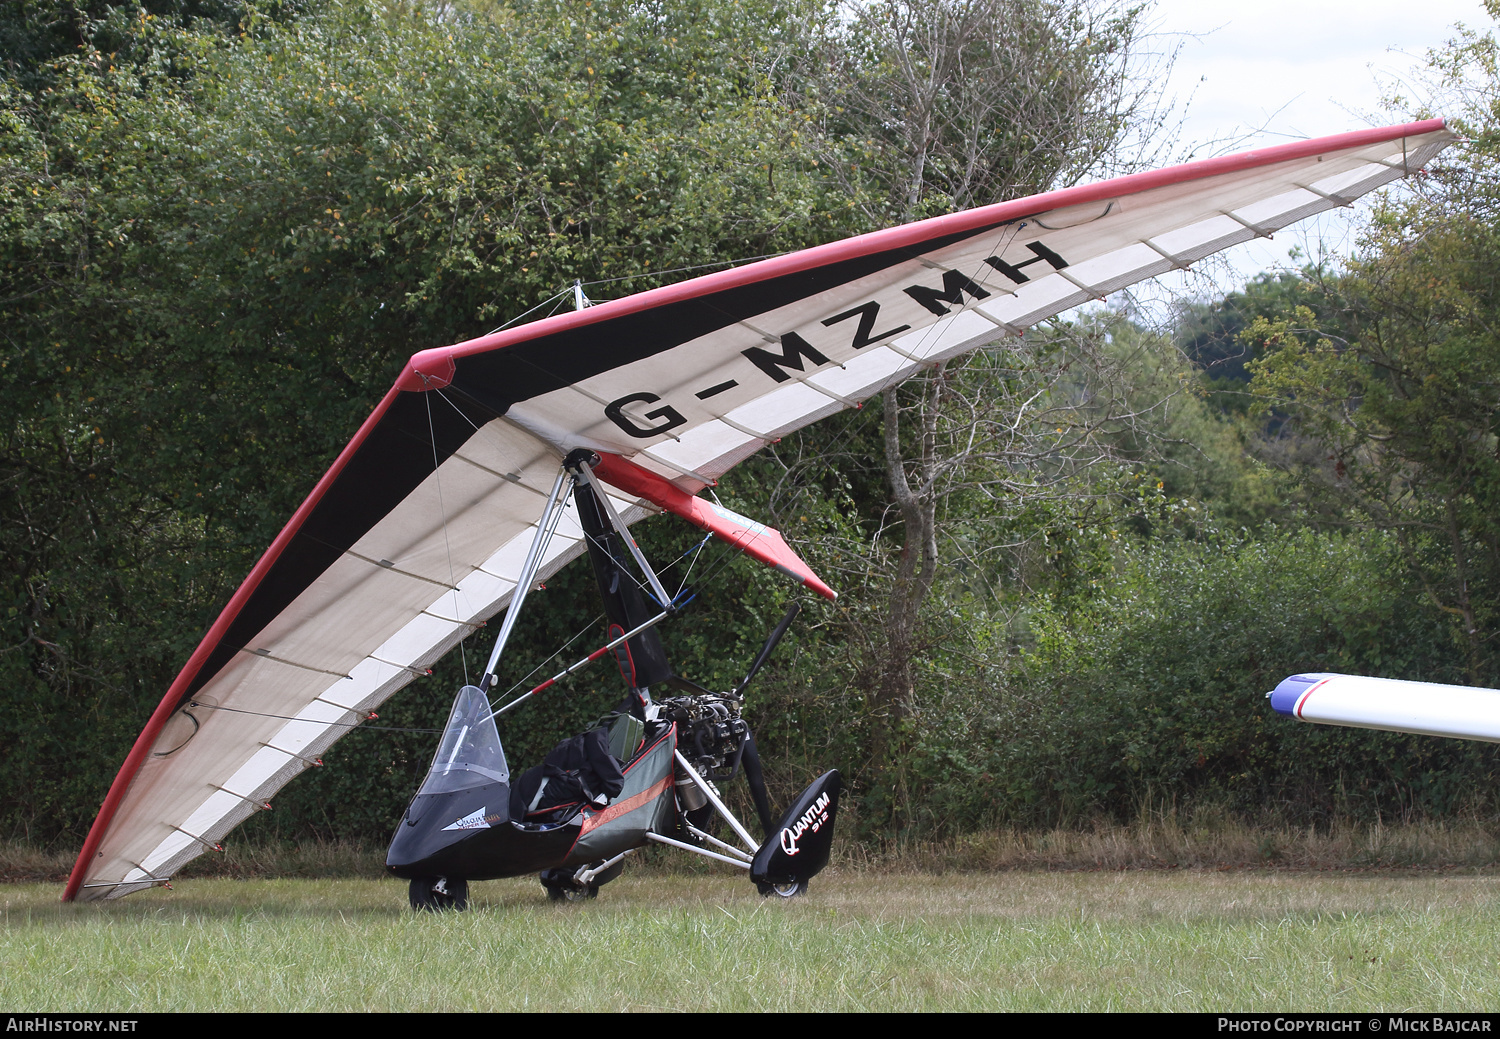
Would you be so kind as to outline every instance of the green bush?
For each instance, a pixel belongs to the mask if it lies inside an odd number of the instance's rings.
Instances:
[[[1297,723],[1272,713],[1264,695],[1289,674],[1326,671],[1453,683],[1464,682],[1464,663],[1445,620],[1403,593],[1395,547],[1384,535],[1270,531],[1263,536],[1133,545],[1121,550],[1118,578],[1091,601],[1066,612],[1035,600],[1007,627],[996,626],[986,655],[988,684],[932,694],[932,719],[919,729],[916,768],[926,774],[926,825],[940,829],[968,829],[981,819],[1022,825],[1067,823],[1098,815],[1123,820],[1169,799],[1181,809],[1208,806],[1290,822],[1448,814],[1486,808],[1499,757],[1488,744]]]

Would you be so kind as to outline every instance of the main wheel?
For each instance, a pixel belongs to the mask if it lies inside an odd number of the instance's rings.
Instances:
[[[413,911],[431,911],[450,910],[461,911],[467,908],[467,880],[438,877],[420,877],[411,880],[409,886],[409,900]]]
[[[594,885],[583,886],[574,884],[553,887],[548,889],[549,898],[553,901],[580,902],[596,898],[598,894],[598,887]]]
[[[580,902],[596,898],[598,893],[598,884],[580,885],[572,879],[573,871],[552,868],[541,873],[540,880],[547,893],[549,900],[553,901]]]
[[[781,884],[757,881],[757,888],[763,897],[774,897],[782,899],[788,899],[804,895],[808,889],[808,881],[803,881]]]

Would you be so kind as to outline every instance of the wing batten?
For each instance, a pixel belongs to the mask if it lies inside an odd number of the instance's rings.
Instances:
[[[1421,166],[1452,138],[1439,120],[1285,145],[1050,193],[891,229],[688,281],[451,346],[419,352],[236,592],[167,692],[129,754],[92,828],[64,897],[104,897],[152,885],[210,846],[256,809],[221,787],[267,798],[369,712],[510,602],[544,491],[537,486],[574,447],[619,456],[689,498],[767,443],[826,415],[856,405],[914,373],[1096,297],[1339,205]],[[584,550],[577,523],[561,528],[538,574],[543,580]],[[177,711],[194,698],[223,709],[197,711],[196,729],[176,728],[163,758],[152,754]],[[614,504],[630,523],[646,513],[628,493]]]
[[[230,600],[151,716],[118,773],[84,844],[63,896],[66,901],[75,898],[84,882],[86,872],[132,781],[166,723],[188,694],[188,689],[247,600],[280,556],[305,517],[316,505],[322,491],[335,480],[369,434],[380,422],[399,394],[394,388],[383,399],[283,531],[267,550]]]

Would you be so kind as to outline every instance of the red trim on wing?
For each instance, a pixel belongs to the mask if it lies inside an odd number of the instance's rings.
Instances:
[[[115,813],[164,726],[176,709],[178,702],[248,600],[340,473],[377,425],[401,391],[394,386],[384,397],[260,559],[233,595],[168,690],[137,739],[114,781],[91,828],[62,896],[63,901],[73,901],[85,880],[88,867],[109,828]]]
[[[1306,690],[1299,698],[1294,708],[1294,716],[1301,720],[1303,719],[1302,712],[1304,706],[1311,694],[1330,680],[1325,678],[1315,683]]]
[[[1428,133],[1445,128],[1444,120],[1434,119],[1323,137],[1188,163],[1003,202],[870,233],[648,291],[449,346],[429,349],[413,354],[396,387],[415,391],[444,386],[453,378],[457,360],[572,328],[582,327],[626,315],[884,251],[923,244],[936,238],[1016,220],[1041,212],[1116,198],[1185,182]]]
[[[824,583],[785,541],[779,531],[735,515],[685,491],[658,475],[615,455],[600,454],[594,470],[601,479],[628,494],[646,499],[704,529],[708,530],[737,549],[787,574],[814,591],[830,599],[836,599],[837,593]]]

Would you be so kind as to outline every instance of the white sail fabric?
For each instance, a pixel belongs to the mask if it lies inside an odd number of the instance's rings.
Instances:
[[[875,395],[920,369],[992,342],[1080,304],[1352,200],[1423,166],[1453,138],[1434,120],[1272,148],[1009,202],[819,247],[414,356],[396,385],[236,594],[151,719],[113,786],[68,885],[67,898],[113,897],[162,882],[249,816],[368,712],[417,676],[509,601],[559,463],[576,447],[618,455],[694,493],[779,436]],[[568,513],[539,573],[546,577],[582,551],[581,530]],[[649,513],[645,503],[622,496],[612,502],[629,523]]]

